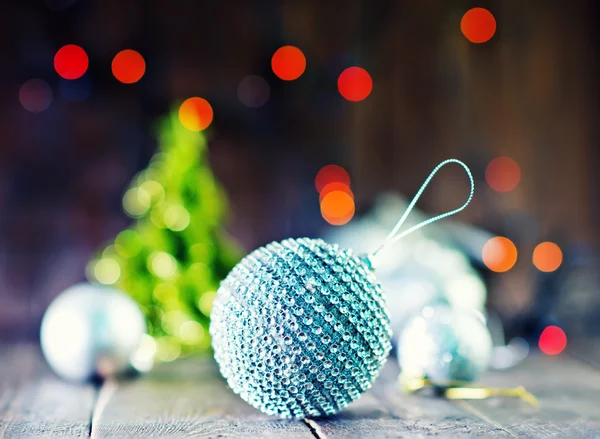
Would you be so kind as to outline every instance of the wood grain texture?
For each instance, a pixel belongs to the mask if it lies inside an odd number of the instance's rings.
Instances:
[[[30,438],[43,437],[56,438],[89,437],[90,421],[96,391],[91,385],[78,385],[67,383],[54,376],[45,363],[37,347],[30,345],[0,346],[0,413],[0,437]]]
[[[325,419],[314,419],[310,421],[316,436],[323,438],[417,438],[434,436],[458,438],[495,437],[510,437],[509,433],[499,427],[482,420],[479,416],[461,408],[452,402],[439,398],[417,395],[405,395],[399,391],[396,385],[398,370],[396,362],[388,361],[374,387],[338,415]]]
[[[502,372],[490,372],[481,380],[482,384],[506,387],[524,385],[540,399],[540,408],[534,408],[519,400],[506,398],[495,398],[477,401],[450,401],[424,394],[406,396],[396,389],[397,365],[390,360],[372,389],[336,416],[299,421],[278,420],[265,415],[252,408],[229,390],[211,359],[192,359],[157,366],[153,372],[137,379],[105,383],[98,396],[94,387],[73,385],[60,380],[49,371],[36,347],[28,346],[0,347],[0,437],[83,437],[110,438],[133,437],[187,437],[346,438],[417,438],[435,436],[443,438],[503,437],[534,438],[584,438],[597,439],[600,435],[600,369],[566,355],[555,357],[533,355],[516,368]],[[589,358],[595,358],[595,345],[585,345]]]
[[[551,357],[539,355],[532,355],[516,368],[505,372],[490,372],[482,379],[482,383],[490,386],[509,387],[523,385],[541,401],[538,409],[519,400],[510,398],[495,398],[484,400],[457,402],[461,407],[502,428],[514,437],[539,438],[555,437],[560,438],[600,438],[600,372],[585,364],[566,355]]]
[[[148,375],[137,380],[118,383],[117,387],[101,413],[96,415],[91,437],[104,438],[133,437],[199,437],[203,438],[252,437],[279,438],[315,438],[304,422],[280,420],[264,415],[247,404],[231,391],[221,378],[213,361],[209,360],[191,360],[159,365]]]

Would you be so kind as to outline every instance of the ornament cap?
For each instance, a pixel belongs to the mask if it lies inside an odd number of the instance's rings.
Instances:
[[[363,261],[369,269],[370,271],[374,272],[376,267],[375,264],[374,255],[372,254],[364,254],[359,256],[359,259]]]

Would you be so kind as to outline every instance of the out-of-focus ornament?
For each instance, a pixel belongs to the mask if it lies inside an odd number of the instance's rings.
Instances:
[[[69,380],[82,381],[97,378],[104,378],[128,371],[146,332],[146,323],[143,315],[137,304],[125,294],[114,289],[85,283],[81,283],[67,289],[54,299],[46,311],[41,326],[41,347],[47,362],[58,375]]]
[[[413,317],[406,325],[399,340],[397,353],[401,370],[400,383],[403,389],[409,393],[430,386],[443,390],[445,396],[451,399],[478,399],[494,396],[511,396],[520,397],[532,404],[537,404],[537,400],[522,387],[504,389],[470,387],[487,370],[491,362],[493,353],[492,337],[482,314],[471,310],[458,310],[447,306],[429,307],[423,309],[421,315]]]
[[[525,339],[519,337],[515,337],[506,344],[499,345],[494,347],[490,365],[492,369],[502,370],[511,368],[519,364],[527,357],[530,351],[529,345]]]
[[[408,322],[399,340],[398,351],[403,380],[411,380],[417,378],[426,378],[434,384],[444,386],[456,381],[474,382],[488,367],[492,353],[492,340],[482,316],[468,310],[456,310],[444,305],[439,307],[425,307],[420,315],[415,317]]]
[[[210,329],[216,359],[223,375],[232,389],[250,404],[268,414],[288,418],[336,414],[369,388],[378,375],[391,348],[389,319],[382,291],[372,271],[380,251],[405,236],[426,225],[464,209],[472,198],[474,187],[473,179],[467,165],[451,158],[439,164],[425,181],[421,188],[396,225],[375,251],[363,257],[320,240],[304,238],[271,243],[252,252],[235,267],[221,284],[213,306]],[[449,163],[456,163],[462,166],[470,177],[471,191],[467,202],[459,208],[424,221],[402,232],[398,232],[427,185],[440,168]]]

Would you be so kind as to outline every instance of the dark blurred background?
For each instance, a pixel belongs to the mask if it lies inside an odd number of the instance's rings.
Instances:
[[[472,167],[479,184],[473,204],[458,216],[461,221],[511,239],[520,251],[516,266],[498,276],[480,267],[489,285],[488,305],[504,318],[509,332],[517,335],[556,321],[577,335],[597,333],[600,314],[596,259],[600,153],[599,149],[598,48],[600,44],[598,4],[594,0],[469,1],[411,0],[291,1],[17,0],[0,2],[0,131],[0,338],[35,338],[41,317],[50,300],[64,288],[85,278],[85,266],[98,249],[132,221],[122,212],[121,197],[133,175],[146,166],[156,147],[156,122],[189,96],[201,96],[211,103],[216,117],[206,132],[213,170],[226,189],[231,206],[229,230],[246,249],[289,236],[316,236],[329,226],[321,215],[313,181],[320,168],[332,162],[343,166],[351,175],[358,222],[380,193],[392,191],[412,196],[434,165],[448,157],[459,157]],[[467,188],[458,170],[436,180],[419,205],[425,212],[438,213],[463,203]],[[471,44],[460,31],[460,21],[465,11],[477,5],[491,10],[498,24],[494,37],[485,44]],[[338,74],[353,64],[367,69],[373,79],[373,93],[360,103],[345,101],[337,90]],[[72,83],[59,77],[53,67],[54,54],[67,43],[84,47],[91,61],[85,75]],[[307,58],[306,72],[296,81],[280,81],[271,70],[271,56],[281,45],[299,46]],[[522,175],[517,188],[500,194],[485,184],[485,167],[497,156],[508,156],[518,164]],[[136,84],[121,84],[111,73],[112,58],[123,49],[137,49],[146,60],[146,74]],[[22,85],[35,77],[46,82],[53,93],[48,108],[36,114],[26,110],[18,98]],[[537,271],[530,260],[534,247],[543,240],[558,243],[565,257],[559,270],[547,274]],[[249,75],[261,75],[269,84],[269,99],[259,108],[247,107],[240,99],[238,86]]]

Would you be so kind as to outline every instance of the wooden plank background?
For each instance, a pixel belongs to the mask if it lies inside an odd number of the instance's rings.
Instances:
[[[551,357],[532,355],[522,364],[512,370],[488,372],[481,384],[510,387],[523,384],[540,399],[540,406],[535,408],[518,399],[504,398],[464,401],[449,401],[426,393],[408,396],[399,392],[396,385],[398,370],[395,361],[389,361],[373,388],[345,410],[335,416],[301,421],[281,420],[267,416],[252,408],[229,390],[210,357],[183,360],[157,366],[150,374],[134,379],[107,382],[97,388],[90,384],[78,385],[67,383],[55,377],[45,364],[37,347],[32,345],[0,346],[0,437],[83,437],[104,438],[139,437],[202,437],[335,438],[447,437],[458,438],[488,437],[501,438],[600,438],[600,370],[597,343],[574,344],[570,355]]]
[[[41,357],[39,350],[31,345],[18,345],[16,346],[0,346],[0,437],[17,437],[22,438],[49,437],[62,438],[89,437],[92,412],[97,390],[91,385],[76,385],[61,380],[50,371]]]

